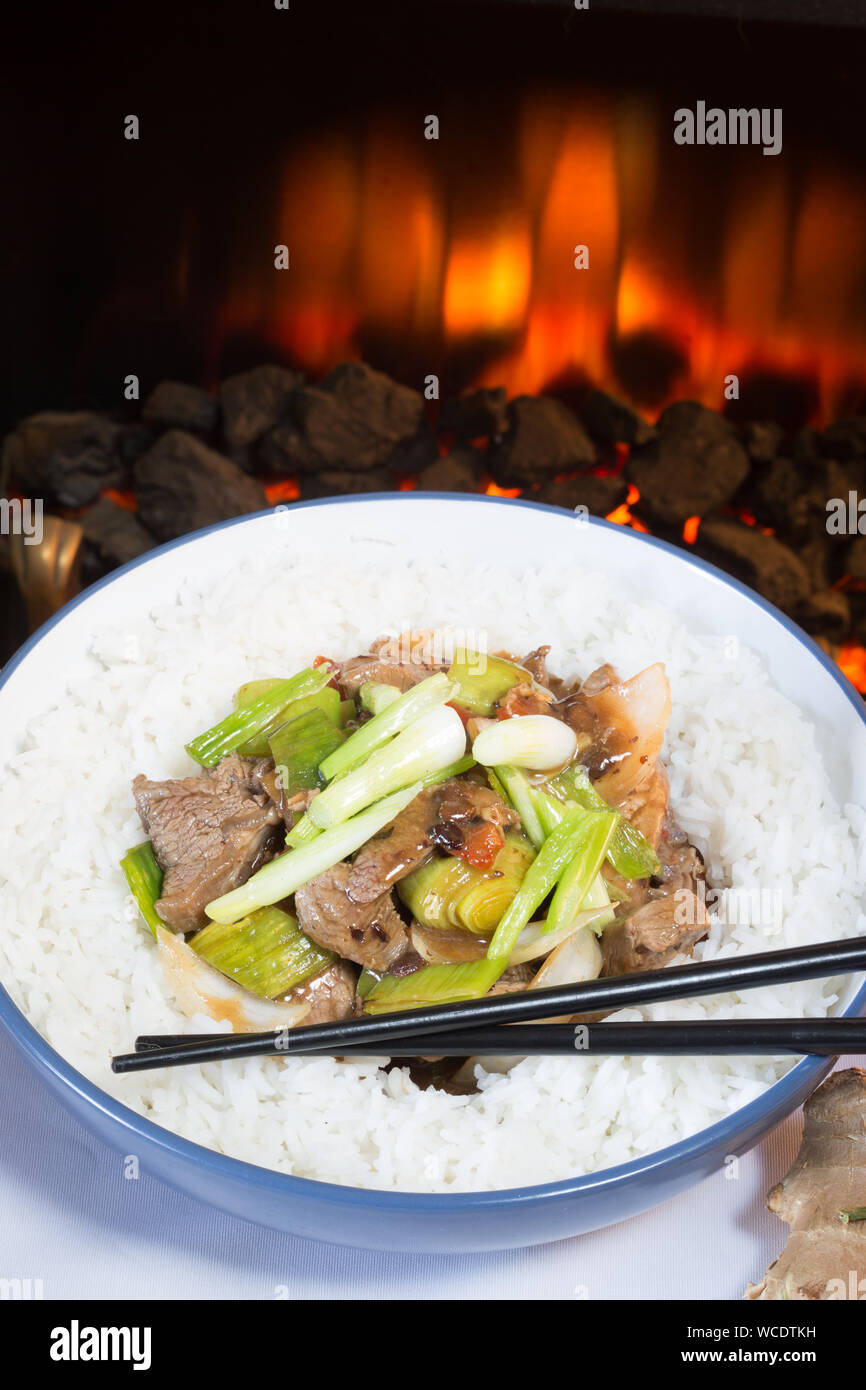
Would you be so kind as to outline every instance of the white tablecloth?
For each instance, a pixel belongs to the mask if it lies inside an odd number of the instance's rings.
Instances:
[[[652,1298],[709,1300],[739,1298],[749,1280],[757,1280],[785,1243],[786,1227],[764,1208],[765,1193],[786,1172],[799,1144],[800,1116],[792,1117],[742,1160],[734,1181],[720,1173],[684,1195],[639,1218],[588,1235],[525,1250],[451,1257],[370,1252],[296,1239],[241,1221],[180,1195],[143,1173],[137,1182],[124,1179],[121,1157],[97,1141],[47,1093],[4,1038],[0,1038],[0,1278],[41,1279],[45,1298],[271,1298],[284,1285],[291,1296],[331,1299],[631,1299]],[[866,1065],[866,1058],[848,1058],[841,1065]]]

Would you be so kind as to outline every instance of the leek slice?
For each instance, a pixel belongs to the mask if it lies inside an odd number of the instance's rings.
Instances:
[[[343,732],[320,707],[312,707],[283,725],[269,738],[269,749],[274,761],[282,790],[289,798],[300,791],[318,788],[323,785],[318,766],[328,754],[341,746],[345,739]],[[336,697],[338,714],[339,694],[331,688],[330,692]]]
[[[529,675],[514,663],[504,659],[464,649],[457,649],[447,675],[455,684],[457,688],[454,701],[476,715],[489,716],[497,703],[515,685],[529,680]]]
[[[369,992],[364,1001],[364,1013],[376,1014],[430,1005],[478,999],[486,994],[506,968],[507,962],[485,958],[477,961],[449,964],[428,965],[408,975],[398,977],[386,974]]]
[[[326,685],[322,689],[293,701],[277,714],[268,727],[239,746],[238,753],[245,757],[267,757],[270,751],[269,745],[270,739],[285,723],[295,720],[308,711],[315,709],[321,711],[333,725],[339,727],[342,723],[340,694],[332,685]],[[272,686],[274,682],[250,682],[248,686],[241,687],[236,696],[237,707],[257,697],[253,689],[257,686]],[[247,689],[254,693],[245,696]]]
[[[196,933],[187,944],[212,966],[244,988],[262,998],[275,998],[286,993],[336,960],[335,954],[322,948],[301,932],[296,917],[272,905],[258,910],[233,923],[211,923]]]
[[[397,884],[398,894],[413,916],[424,926],[439,930],[448,930],[457,927],[483,937],[492,933],[521,884],[533,857],[532,847],[522,835],[509,831],[489,870],[481,870],[456,857],[435,858],[412,872]]]
[[[157,860],[150,841],[146,841],[128,850],[119,863],[143,919],[156,938],[159,929],[165,926],[156,910],[155,904],[161,896],[163,880],[163,871]]]
[[[188,743],[185,750],[204,767],[214,767],[224,756],[237,750],[255,736],[271,730],[284,708],[294,700],[321,690],[331,680],[331,673],[325,665],[318,668],[307,668],[291,678],[278,681],[272,686],[236,709],[223,720]]]

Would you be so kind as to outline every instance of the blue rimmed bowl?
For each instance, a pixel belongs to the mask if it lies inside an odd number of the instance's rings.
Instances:
[[[172,1186],[257,1223],[316,1239],[373,1248],[453,1253],[535,1244],[597,1228],[651,1208],[718,1170],[729,1155],[742,1153],[801,1102],[831,1068],[827,1059],[805,1058],[756,1100],[680,1143],[619,1166],[556,1183],[490,1192],[428,1195],[352,1188],[287,1176],[215,1153],[147,1121],[90,1082],[52,1049],[0,987],[0,1022],[41,1080],[88,1129],[121,1152],[138,1154],[143,1167]],[[838,802],[866,802],[866,707],[826,655],[785,616],[722,572],[660,541],[601,521],[576,519],[559,509],[529,503],[433,494],[400,494],[307,503],[282,512],[278,521],[287,539],[350,553],[353,545],[370,539],[455,561],[519,554],[524,561],[603,570],[635,588],[642,598],[659,600],[701,632],[736,637],[761,652],[776,684],[812,721]],[[93,631],[171,598],[187,573],[219,573],[259,549],[275,524],[272,512],[216,526],[157,549],[86,591],[32,637],[0,674],[0,766],[6,761],[24,724],[40,709],[59,669],[72,673],[82,663]],[[844,1003],[847,1014],[866,1012],[866,986],[852,982]]]

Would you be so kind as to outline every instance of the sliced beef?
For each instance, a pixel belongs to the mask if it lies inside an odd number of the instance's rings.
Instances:
[[[648,764],[637,784],[620,803],[618,808],[629,822],[639,830],[658,853],[668,814],[669,782],[665,768],[660,761]]]
[[[361,905],[350,898],[347,891],[352,867],[346,863],[339,863],[299,889],[295,895],[295,907],[301,929],[320,945],[377,973],[383,973],[411,948],[408,933],[387,892]]]
[[[403,692],[439,671],[441,667],[428,665],[417,661],[399,661],[391,657],[371,654],[351,658],[342,665],[339,681],[347,696],[354,698],[363,683],[369,681],[396,686]]]
[[[348,887],[350,898],[357,903],[372,902],[428,859],[437,845],[452,851],[459,849],[462,838],[473,827],[484,821],[501,829],[518,824],[520,818],[487,787],[462,779],[452,779],[435,787],[425,789],[388,825],[361,848],[352,866]]]
[[[161,919],[174,931],[187,932],[203,926],[206,921],[205,904],[243,883],[275,850],[274,828],[280,820],[279,810],[270,799],[261,780],[267,760],[247,760],[233,754],[221,760],[214,768],[184,779],[152,781],[139,774],[132,785],[138,811],[164,874],[162,895],[156,906]]]
[[[530,963],[509,966],[494,984],[488,992],[488,996],[496,996],[524,990],[528,987],[536,972]]]
[[[690,843],[686,834],[668,809],[656,849],[661,866],[659,874],[653,882],[652,896],[675,894],[684,888],[696,893],[699,883],[705,881],[706,873],[703,858],[699,850]]]
[[[551,681],[547,671],[546,658],[550,649],[549,645],[542,645],[531,652],[519,663],[532,677],[539,684],[548,688]]]
[[[318,793],[317,789],[305,789],[288,796],[282,786],[276,769],[272,762],[261,774],[262,783],[270,798],[278,809],[287,828],[292,829],[307,811],[313,799]]]
[[[333,1022],[351,1016],[355,1011],[357,973],[346,961],[337,961],[293,990],[289,996],[292,1002],[310,1001],[311,1005],[310,1013],[305,1017],[301,1026]]]
[[[339,681],[347,696],[355,698],[363,682],[370,681],[397,686],[402,692],[443,669],[443,662],[433,659],[432,653],[436,650],[435,634],[423,631],[407,631],[396,637],[379,638],[372,643],[369,653],[350,659],[342,665]]]
[[[612,976],[658,969],[666,965],[677,954],[690,953],[695,943],[707,934],[708,924],[703,903],[695,894],[685,891],[676,895],[666,895],[649,901],[621,923],[615,923],[605,929],[601,939],[604,960],[602,976]]]

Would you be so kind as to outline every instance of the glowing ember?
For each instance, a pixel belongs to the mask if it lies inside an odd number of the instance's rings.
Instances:
[[[631,508],[640,500],[640,493],[634,485],[629,484],[626,501],[607,515],[606,519],[617,524],[629,526],[637,531],[649,534],[649,528],[632,515]]]
[[[485,493],[491,496],[509,498],[518,498],[521,494],[521,488],[503,488],[499,486],[493,481],[489,481],[484,488]]]
[[[270,505],[297,500],[301,494],[297,477],[290,477],[265,484],[263,490]]]
[[[701,520],[700,516],[691,516],[685,522],[683,528],[683,540],[690,545],[694,545],[697,538]]]
[[[134,492],[121,491],[111,488],[104,488],[101,493],[102,498],[109,500],[122,509],[132,512],[137,511],[138,507],[137,499]]]
[[[855,643],[846,643],[839,650],[836,660],[843,673],[851,682],[860,693],[866,693],[866,648]]]

